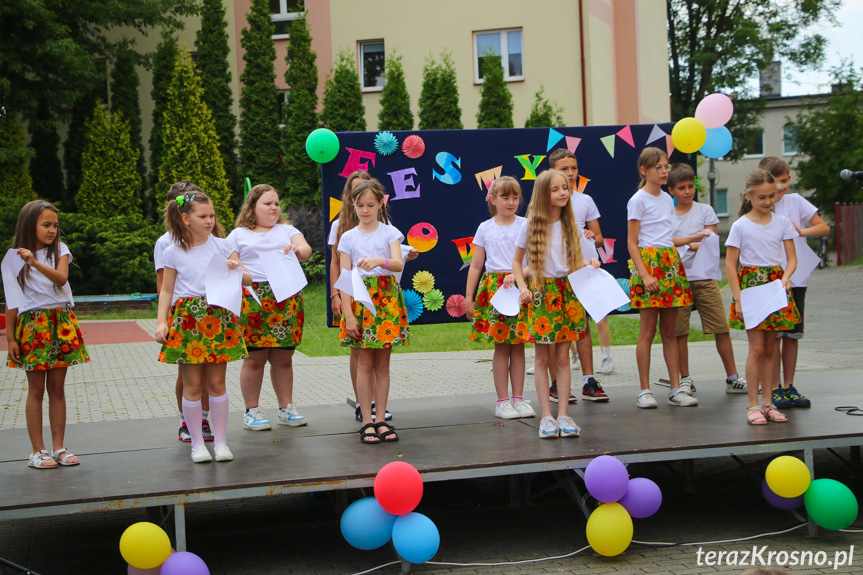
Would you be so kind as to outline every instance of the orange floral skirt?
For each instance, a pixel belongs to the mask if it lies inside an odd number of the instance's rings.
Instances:
[[[693,304],[693,300],[690,286],[683,265],[676,247],[645,247],[639,249],[640,254],[647,271],[659,284],[659,292],[647,292],[642,279],[634,265],[630,263],[631,272],[630,281],[630,305],[632,309],[685,307]]]
[[[339,338],[341,346],[368,349],[380,349],[409,344],[409,331],[408,318],[403,294],[400,286],[394,277],[389,275],[364,276],[363,279],[376,310],[377,316],[373,315],[364,305],[354,300],[350,311],[359,322],[361,333],[360,339],[355,340],[348,335],[346,325],[346,309],[340,322]]]
[[[566,277],[561,278],[545,278],[539,286],[533,286],[533,301],[528,307],[527,319],[530,330],[531,340],[537,344],[552,344],[570,341],[576,341],[586,337],[589,332],[586,312],[576,297]]]
[[[170,310],[170,327],[167,339],[167,344],[163,345],[158,358],[160,362],[174,364],[193,364],[224,363],[244,359],[248,356],[239,320],[235,314],[221,307],[208,305],[205,297],[178,298]]]
[[[473,323],[470,341],[517,345],[531,342],[529,329],[527,321],[527,306],[521,305],[517,316],[503,316],[490,304],[490,300],[502,285],[504,279],[507,274],[502,272],[484,272],[479,282],[477,294],[475,299]]]
[[[758,325],[751,329],[765,331],[785,331],[789,330],[802,321],[791,293],[789,293],[789,305],[771,314]],[[783,277],[783,270],[780,266],[770,267],[742,266],[738,272],[739,283],[741,290],[766,284]],[[742,330],[746,330],[743,320],[737,313],[735,303],[733,299],[729,311],[729,327]]]

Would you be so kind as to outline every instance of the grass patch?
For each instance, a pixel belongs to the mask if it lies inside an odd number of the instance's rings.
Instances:
[[[132,321],[140,319],[156,319],[158,310],[158,300],[153,300],[150,305],[150,308],[146,310],[124,311],[100,311],[92,312],[76,311],[76,317],[80,320],[96,321],[113,320],[130,320]]]

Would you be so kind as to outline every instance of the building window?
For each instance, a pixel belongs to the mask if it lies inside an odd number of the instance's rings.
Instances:
[[[500,56],[504,71],[504,77],[506,81],[517,81],[524,80],[522,45],[522,29],[506,30],[474,33],[474,64],[475,83],[482,83],[489,55]]]
[[[716,205],[715,205],[717,216],[724,217],[728,216],[728,188],[716,188],[716,194],[715,199]]]
[[[362,82],[362,87],[363,91],[381,91],[384,85],[384,72],[385,58],[384,43],[381,39],[377,41],[368,41],[359,43],[359,56],[360,75]]]
[[[764,135],[763,130],[759,133],[754,135],[748,142],[745,148],[745,157],[751,158],[762,157],[764,156]]]
[[[799,148],[795,132],[792,124],[786,124],[783,129],[783,155],[788,156],[798,155],[799,151]]]
[[[275,27],[274,38],[285,38],[289,37],[289,31],[292,20],[302,17],[305,14],[302,8],[303,0],[269,0],[269,8],[271,15],[271,19]]]

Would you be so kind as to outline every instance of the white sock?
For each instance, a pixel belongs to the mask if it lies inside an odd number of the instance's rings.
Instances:
[[[603,359],[612,357],[610,356],[611,348],[609,347],[602,347],[601,349],[602,351]]]
[[[181,424],[184,423],[185,423],[185,416],[181,411],[179,414]]]
[[[497,404],[509,401],[509,398],[503,398],[505,399],[501,399],[497,400]]]
[[[202,409],[202,418],[204,419],[208,419],[209,415],[209,411],[203,411]]]
[[[588,384],[589,380],[589,379],[593,377],[593,374],[588,374],[590,375],[584,375],[583,378],[583,384],[586,385]]]

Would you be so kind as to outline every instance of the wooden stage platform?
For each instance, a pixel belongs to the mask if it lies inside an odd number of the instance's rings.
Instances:
[[[264,433],[242,430],[238,411],[232,411],[228,439],[236,459],[229,463],[191,464],[189,446],[176,440],[177,418],[168,418],[68,425],[67,446],[81,456],[82,466],[52,470],[28,470],[25,459],[29,444],[25,429],[0,432],[0,520],[146,507],[173,508],[177,550],[185,550],[185,506],[199,502],[306,492],[319,492],[371,486],[378,470],[393,459],[409,462],[421,472],[424,481],[519,475],[550,471],[581,470],[599,454],[611,454],[626,463],[683,460],[733,455],[777,453],[802,450],[811,468],[813,449],[851,447],[853,462],[859,466],[859,446],[863,444],[863,419],[835,411],[833,407],[860,403],[859,372],[844,372],[844,377],[831,377],[831,384],[806,385],[814,408],[787,410],[789,423],[754,426],[745,425],[746,395],[725,395],[722,382],[699,382],[697,396],[702,404],[696,408],[672,407],[663,402],[665,388],[654,389],[660,409],[640,410],[635,407],[635,386],[609,388],[611,400],[607,405],[580,401],[569,412],[583,429],[581,438],[541,440],[537,437],[538,418],[503,422],[493,416],[494,394],[441,397],[391,401],[401,441],[373,446],[360,445],[352,409],[342,404],[303,408],[311,423],[303,428],[277,427]]]

